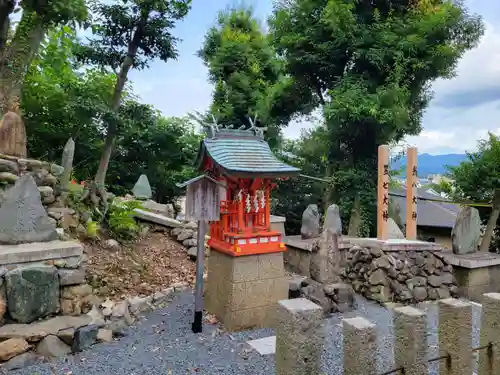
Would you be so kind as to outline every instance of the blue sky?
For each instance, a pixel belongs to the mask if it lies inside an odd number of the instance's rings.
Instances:
[[[500,134],[500,31],[500,0],[465,0],[466,4],[472,12],[482,15],[486,25],[486,32],[478,48],[468,52],[462,59],[457,68],[457,76],[450,80],[440,80],[434,83],[433,87],[435,94],[423,120],[424,131],[417,137],[409,137],[408,142],[418,147],[420,152],[438,154],[454,152],[461,153],[475,148],[476,142],[490,131]],[[147,103],[153,105],[168,116],[183,116],[192,111],[203,111],[207,109],[211,100],[212,87],[207,80],[207,71],[196,54],[203,42],[206,31],[214,24],[218,11],[233,5],[243,4],[252,6],[257,16],[263,20],[269,15],[272,9],[272,0],[248,0],[244,1],[224,0],[193,0],[192,9],[184,21],[177,25],[174,34],[182,40],[178,46],[179,56],[178,60],[165,63],[159,61],[152,63],[149,69],[142,71],[133,71],[130,76],[136,93]],[[284,131],[285,136],[293,138],[300,136],[301,128],[311,126],[308,121],[290,124]]]

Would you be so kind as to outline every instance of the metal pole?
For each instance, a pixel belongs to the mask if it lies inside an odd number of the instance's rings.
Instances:
[[[192,324],[192,330],[194,333],[198,333],[202,332],[203,308],[203,286],[204,282],[203,278],[204,270],[205,244],[206,222],[199,220],[198,223],[197,254],[196,263],[196,280],[195,299],[194,320]]]

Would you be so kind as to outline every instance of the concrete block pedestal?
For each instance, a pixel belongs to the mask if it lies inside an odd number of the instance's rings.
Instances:
[[[248,329],[267,328],[273,328],[275,323],[277,302],[288,298],[288,282],[285,277],[283,257],[283,252],[235,257],[220,252],[211,248],[211,253],[205,290],[205,307],[208,312],[215,315],[228,331],[239,331]]]

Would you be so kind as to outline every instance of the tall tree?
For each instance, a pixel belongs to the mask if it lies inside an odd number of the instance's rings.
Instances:
[[[480,248],[481,251],[488,251],[490,247],[491,242],[500,214],[500,137],[489,132],[488,138],[478,142],[478,151],[467,154],[467,160],[461,163],[459,166],[450,168],[450,174],[456,189],[454,193],[455,197],[476,202],[492,202],[492,209],[488,219],[487,225]]]
[[[132,68],[139,69],[147,68],[150,61],[157,58],[165,62],[177,57],[176,45],[179,40],[170,33],[176,22],[186,16],[190,8],[191,0],[120,0],[112,4],[99,3],[93,9],[96,16],[92,27],[94,38],[89,39],[87,43],[82,45],[77,53],[81,61],[94,64],[114,71],[116,75],[116,81],[112,97],[109,102],[109,106],[116,114],[119,110],[123,93],[129,72]],[[107,125],[106,136],[98,169],[94,181],[99,188],[103,188],[114,144],[119,128],[119,119],[115,116],[110,116],[106,119]]]
[[[40,51],[27,74],[21,102],[30,145],[30,156],[44,160],[59,162],[64,145],[70,135],[76,142],[73,177],[80,181],[88,181],[97,168],[105,134],[104,120],[110,116],[109,102],[114,92],[115,75],[99,69],[87,67],[74,60],[73,51],[76,42],[76,32],[66,25],[50,31],[41,45]],[[154,200],[171,203],[181,193],[175,184],[195,176],[191,164],[199,147],[199,137],[187,119],[179,118],[165,118],[151,106],[140,103],[130,87],[126,87],[118,114],[121,127],[117,144],[116,156],[111,160],[108,174],[112,192],[123,195],[129,192],[140,174],[148,172],[154,192]]]
[[[85,0],[66,0],[46,1],[30,0],[21,2],[18,9],[22,11],[21,19],[16,27],[12,40],[8,40],[8,35],[10,24],[9,19],[16,6],[16,1],[8,1],[0,3],[0,110],[3,114],[10,109],[19,106],[21,91],[24,79],[28,69],[39,48],[48,30],[54,27],[72,22],[83,22],[87,17],[87,11]]]
[[[367,220],[373,223],[375,215],[376,168],[377,148],[380,144],[396,142],[408,135],[420,133],[422,115],[432,96],[430,85],[435,79],[452,77],[457,63],[464,52],[475,46],[483,32],[482,21],[476,16],[470,15],[460,2],[443,0],[361,2],[353,0],[289,0],[278,3],[271,20],[271,31],[276,49],[286,62],[286,69],[299,87],[312,93],[306,99],[314,98],[312,104],[322,107],[328,134],[327,172],[334,182],[325,196],[325,203],[340,202],[343,214],[350,213],[353,203],[359,198]]]
[[[282,73],[282,61],[278,60],[276,54],[260,24],[254,16],[251,9],[238,8],[219,13],[216,25],[209,30],[199,54],[209,71],[209,79],[215,86],[210,111],[222,125],[232,125],[236,128],[250,126],[248,118],[257,117],[258,126],[268,126],[268,139],[275,143],[281,125],[287,123],[292,110],[284,111],[279,107],[289,104],[281,99],[282,93],[288,88],[289,80]]]

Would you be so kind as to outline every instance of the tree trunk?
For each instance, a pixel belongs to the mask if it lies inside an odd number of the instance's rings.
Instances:
[[[117,78],[110,106],[113,111],[118,112],[121,102],[123,92],[127,79],[128,74],[132,66],[137,53],[139,44],[142,36],[142,31],[146,23],[147,16],[140,21],[140,22],[128,47],[128,53],[121,65]],[[108,125],[106,138],[98,169],[94,179],[97,186],[103,187],[104,185],[109,163],[113,149],[115,138],[118,130],[116,122],[113,119]]]
[[[489,249],[495,228],[496,228],[496,224],[500,214],[500,190],[495,190],[492,205],[492,211],[488,220],[487,226],[484,233],[480,248],[480,252],[481,251],[487,252]]]
[[[0,54],[2,53],[7,41],[9,32],[10,24],[10,15],[14,9],[15,5],[15,1],[11,0],[1,0],[0,3]]]
[[[19,105],[22,86],[27,71],[44,37],[46,29],[40,17],[34,12],[24,11],[11,44],[5,49],[1,59],[0,70],[0,109],[3,114],[10,110],[15,110]]]

